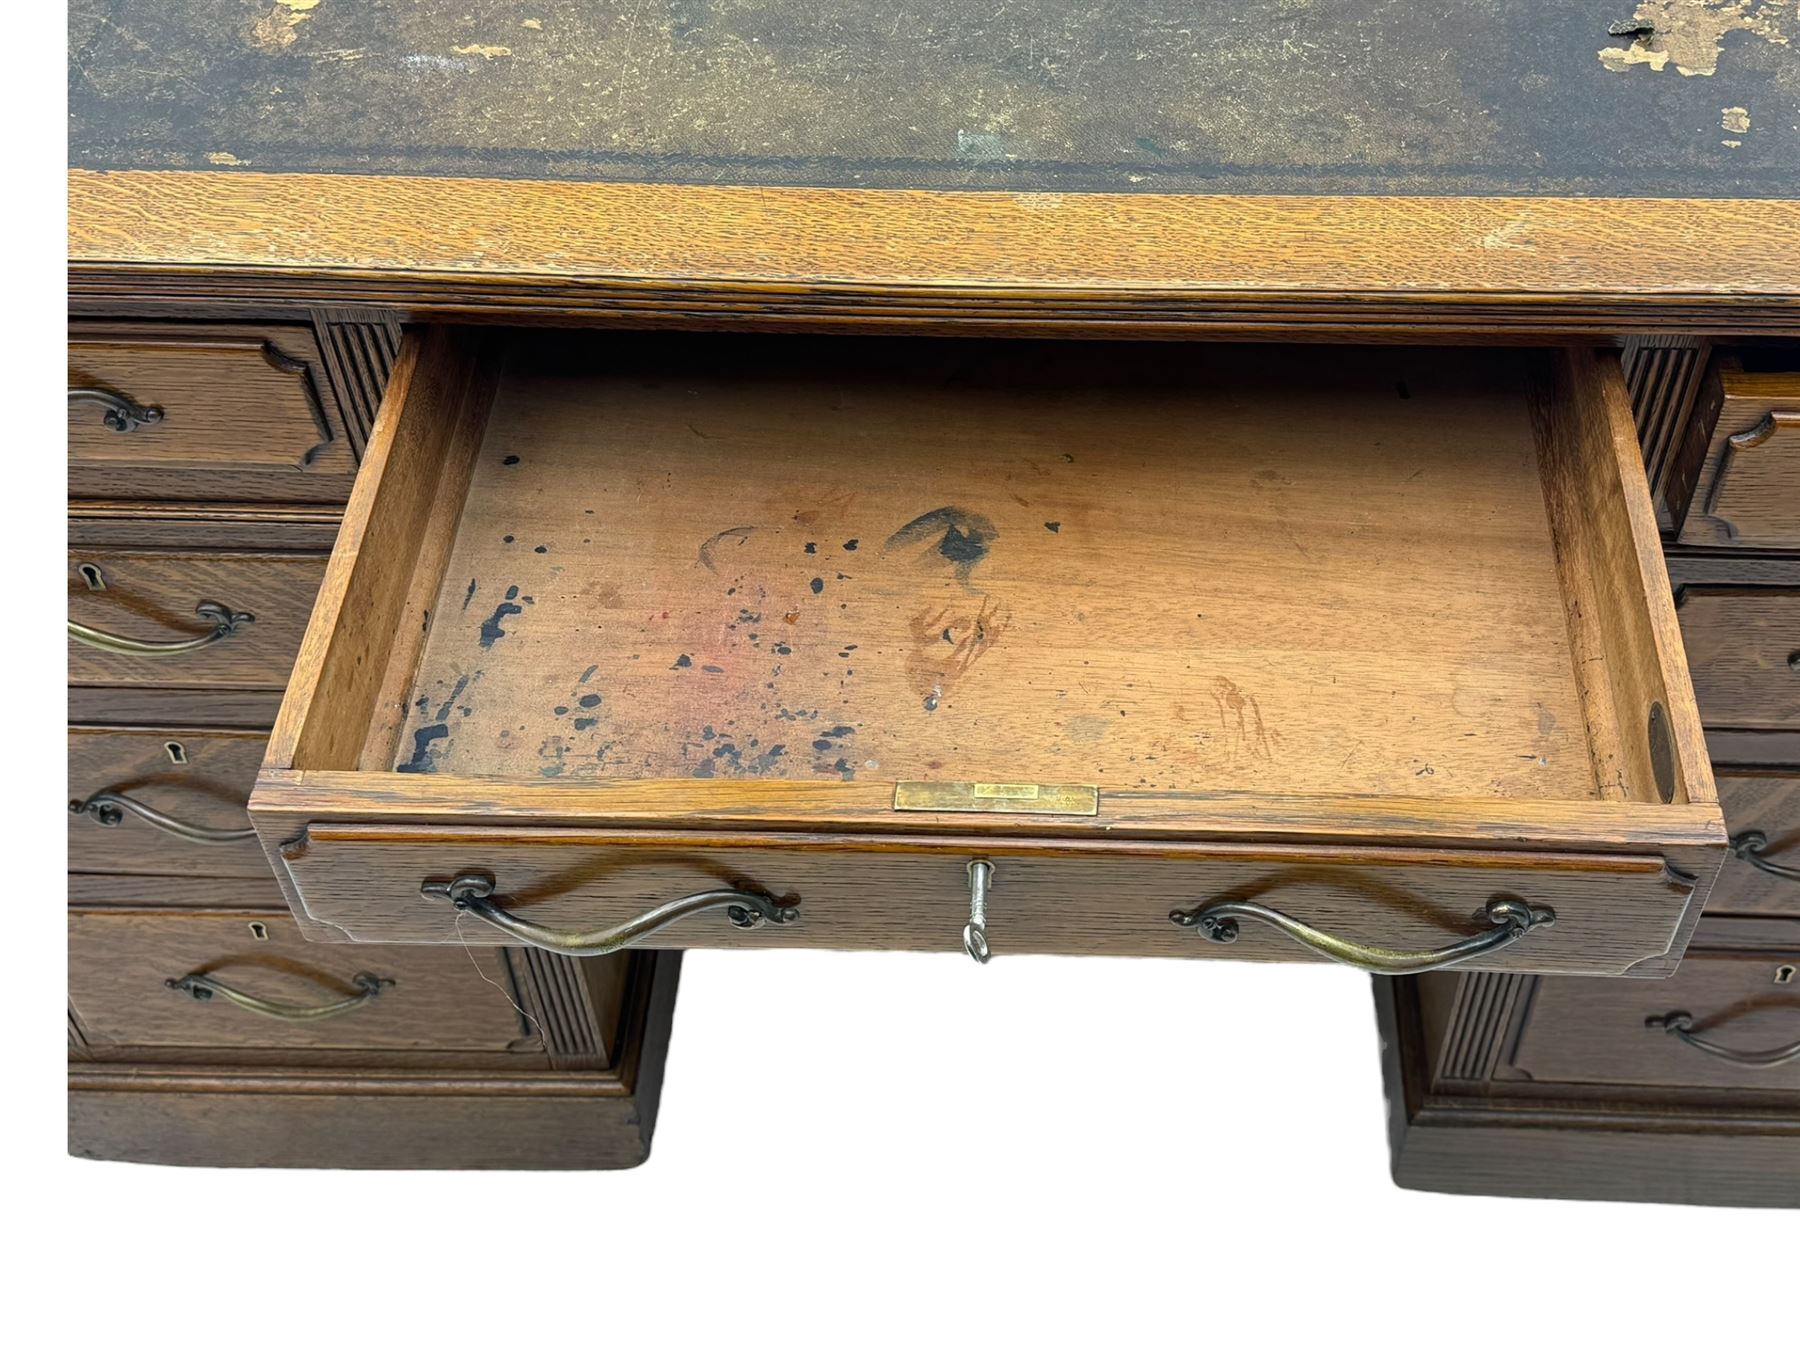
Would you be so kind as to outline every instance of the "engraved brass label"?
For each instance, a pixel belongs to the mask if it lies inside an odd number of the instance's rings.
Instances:
[[[1093,816],[1098,814],[1098,790],[1095,786],[1000,783],[938,782],[909,781],[895,784],[894,809],[898,811],[935,811],[1082,815]]]

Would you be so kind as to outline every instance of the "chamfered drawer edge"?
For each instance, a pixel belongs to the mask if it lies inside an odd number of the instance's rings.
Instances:
[[[1701,879],[1673,871],[1662,852],[1587,853],[1389,846],[996,837],[565,829],[316,822],[273,856],[294,910],[322,940],[495,944],[520,939],[451,904],[443,889],[460,879],[481,878],[495,905],[557,935],[613,929],[690,896],[724,888],[766,898],[784,912],[748,928],[723,913],[700,912],[640,937],[649,946],[954,951],[962,946],[971,908],[972,865],[987,864],[986,935],[993,952],[1296,960],[1320,958],[1322,950],[1241,915],[1227,942],[1196,921],[1218,901],[1255,901],[1343,941],[1396,951],[1429,952],[1494,929],[1487,907],[1498,897],[1515,897],[1555,918],[1475,961],[1496,968],[1655,975],[1677,957],[1700,899]],[[1690,851],[1702,865],[1717,854],[1703,845]]]

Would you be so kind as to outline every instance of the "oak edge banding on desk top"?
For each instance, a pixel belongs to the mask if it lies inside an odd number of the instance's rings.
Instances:
[[[71,298],[128,292],[199,301],[291,299],[315,303],[388,305],[416,313],[680,315],[684,321],[1047,324],[1294,328],[1719,328],[1733,332],[1800,332],[1800,203],[1790,200],[1465,197],[1262,197],[1196,194],[1022,193],[730,187],[240,172],[71,170],[68,175]]]

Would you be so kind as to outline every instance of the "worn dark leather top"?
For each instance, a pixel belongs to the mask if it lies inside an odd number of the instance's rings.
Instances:
[[[1800,189],[1800,0],[1092,0],[72,0],[70,19],[70,163],[83,168],[164,168],[954,189],[1292,193],[1788,196]]]

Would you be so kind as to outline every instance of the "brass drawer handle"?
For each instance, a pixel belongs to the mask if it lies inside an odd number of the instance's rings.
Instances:
[[[132,400],[107,389],[92,387],[69,387],[68,392],[69,402],[97,403],[104,409],[103,424],[115,432],[126,433],[136,430],[139,426],[157,423],[164,419],[164,411],[159,407],[139,405]]]
[[[1403,951],[1356,943],[1321,932],[1278,911],[1249,901],[1219,901],[1187,911],[1171,911],[1170,921],[1181,927],[1197,929],[1212,942],[1230,944],[1239,938],[1238,919],[1253,919],[1273,926],[1298,943],[1333,960],[1376,974],[1395,975],[1421,973],[1440,969],[1509,947],[1535,928],[1551,926],[1556,919],[1553,909],[1535,908],[1517,897],[1501,895],[1492,898],[1475,917],[1492,925],[1491,931],[1470,936],[1441,949],[1422,951]]]
[[[67,625],[69,637],[86,645],[113,652],[151,656],[167,656],[201,649],[230,637],[241,627],[254,622],[254,614],[229,610],[228,606],[212,601],[203,601],[196,606],[195,614],[202,620],[212,625],[210,631],[190,638],[164,642],[141,640],[107,632],[69,620]]]
[[[1774,1067],[1800,1059],[1800,1041],[1763,1051],[1746,1051],[1722,1045],[1692,1033],[1694,1018],[1688,1011],[1676,1010],[1646,1020],[1647,1029],[1662,1031],[1709,1055],[1743,1067],[1760,1068]]]
[[[255,839],[254,828],[223,829],[198,825],[172,817],[124,793],[104,789],[82,800],[69,802],[71,813],[87,816],[102,826],[115,827],[122,823],[127,811],[159,830],[198,844],[215,845],[231,844]]]
[[[336,1002],[311,1006],[262,999],[234,988],[203,974],[193,973],[177,979],[167,979],[164,984],[170,989],[188,994],[197,1001],[209,1001],[216,995],[238,1007],[259,1015],[283,1021],[315,1021],[337,1016],[369,1003],[380,995],[382,989],[395,985],[394,980],[365,973],[356,974],[351,982],[362,992]]]
[[[1739,859],[1768,874],[1784,880],[1800,882],[1800,869],[1773,862],[1762,855],[1769,841],[1762,831],[1751,830],[1732,836],[1729,842],[1730,851]]]
[[[520,918],[494,902],[495,882],[479,874],[461,874],[449,882],[427,881],[420,886],[423,898],[449,900],[458,910],[476,916],[520,942],[554,952],[583,956],[605,955],[629,947],[690,916],[722,908],[732,926],[750,930],[764,923],[787,924],[798,920],[798,901],[780,901],[769,895],[734,889],[708,890],[664,903],[612,928],[588,932],[567,932],[549,929]]]

